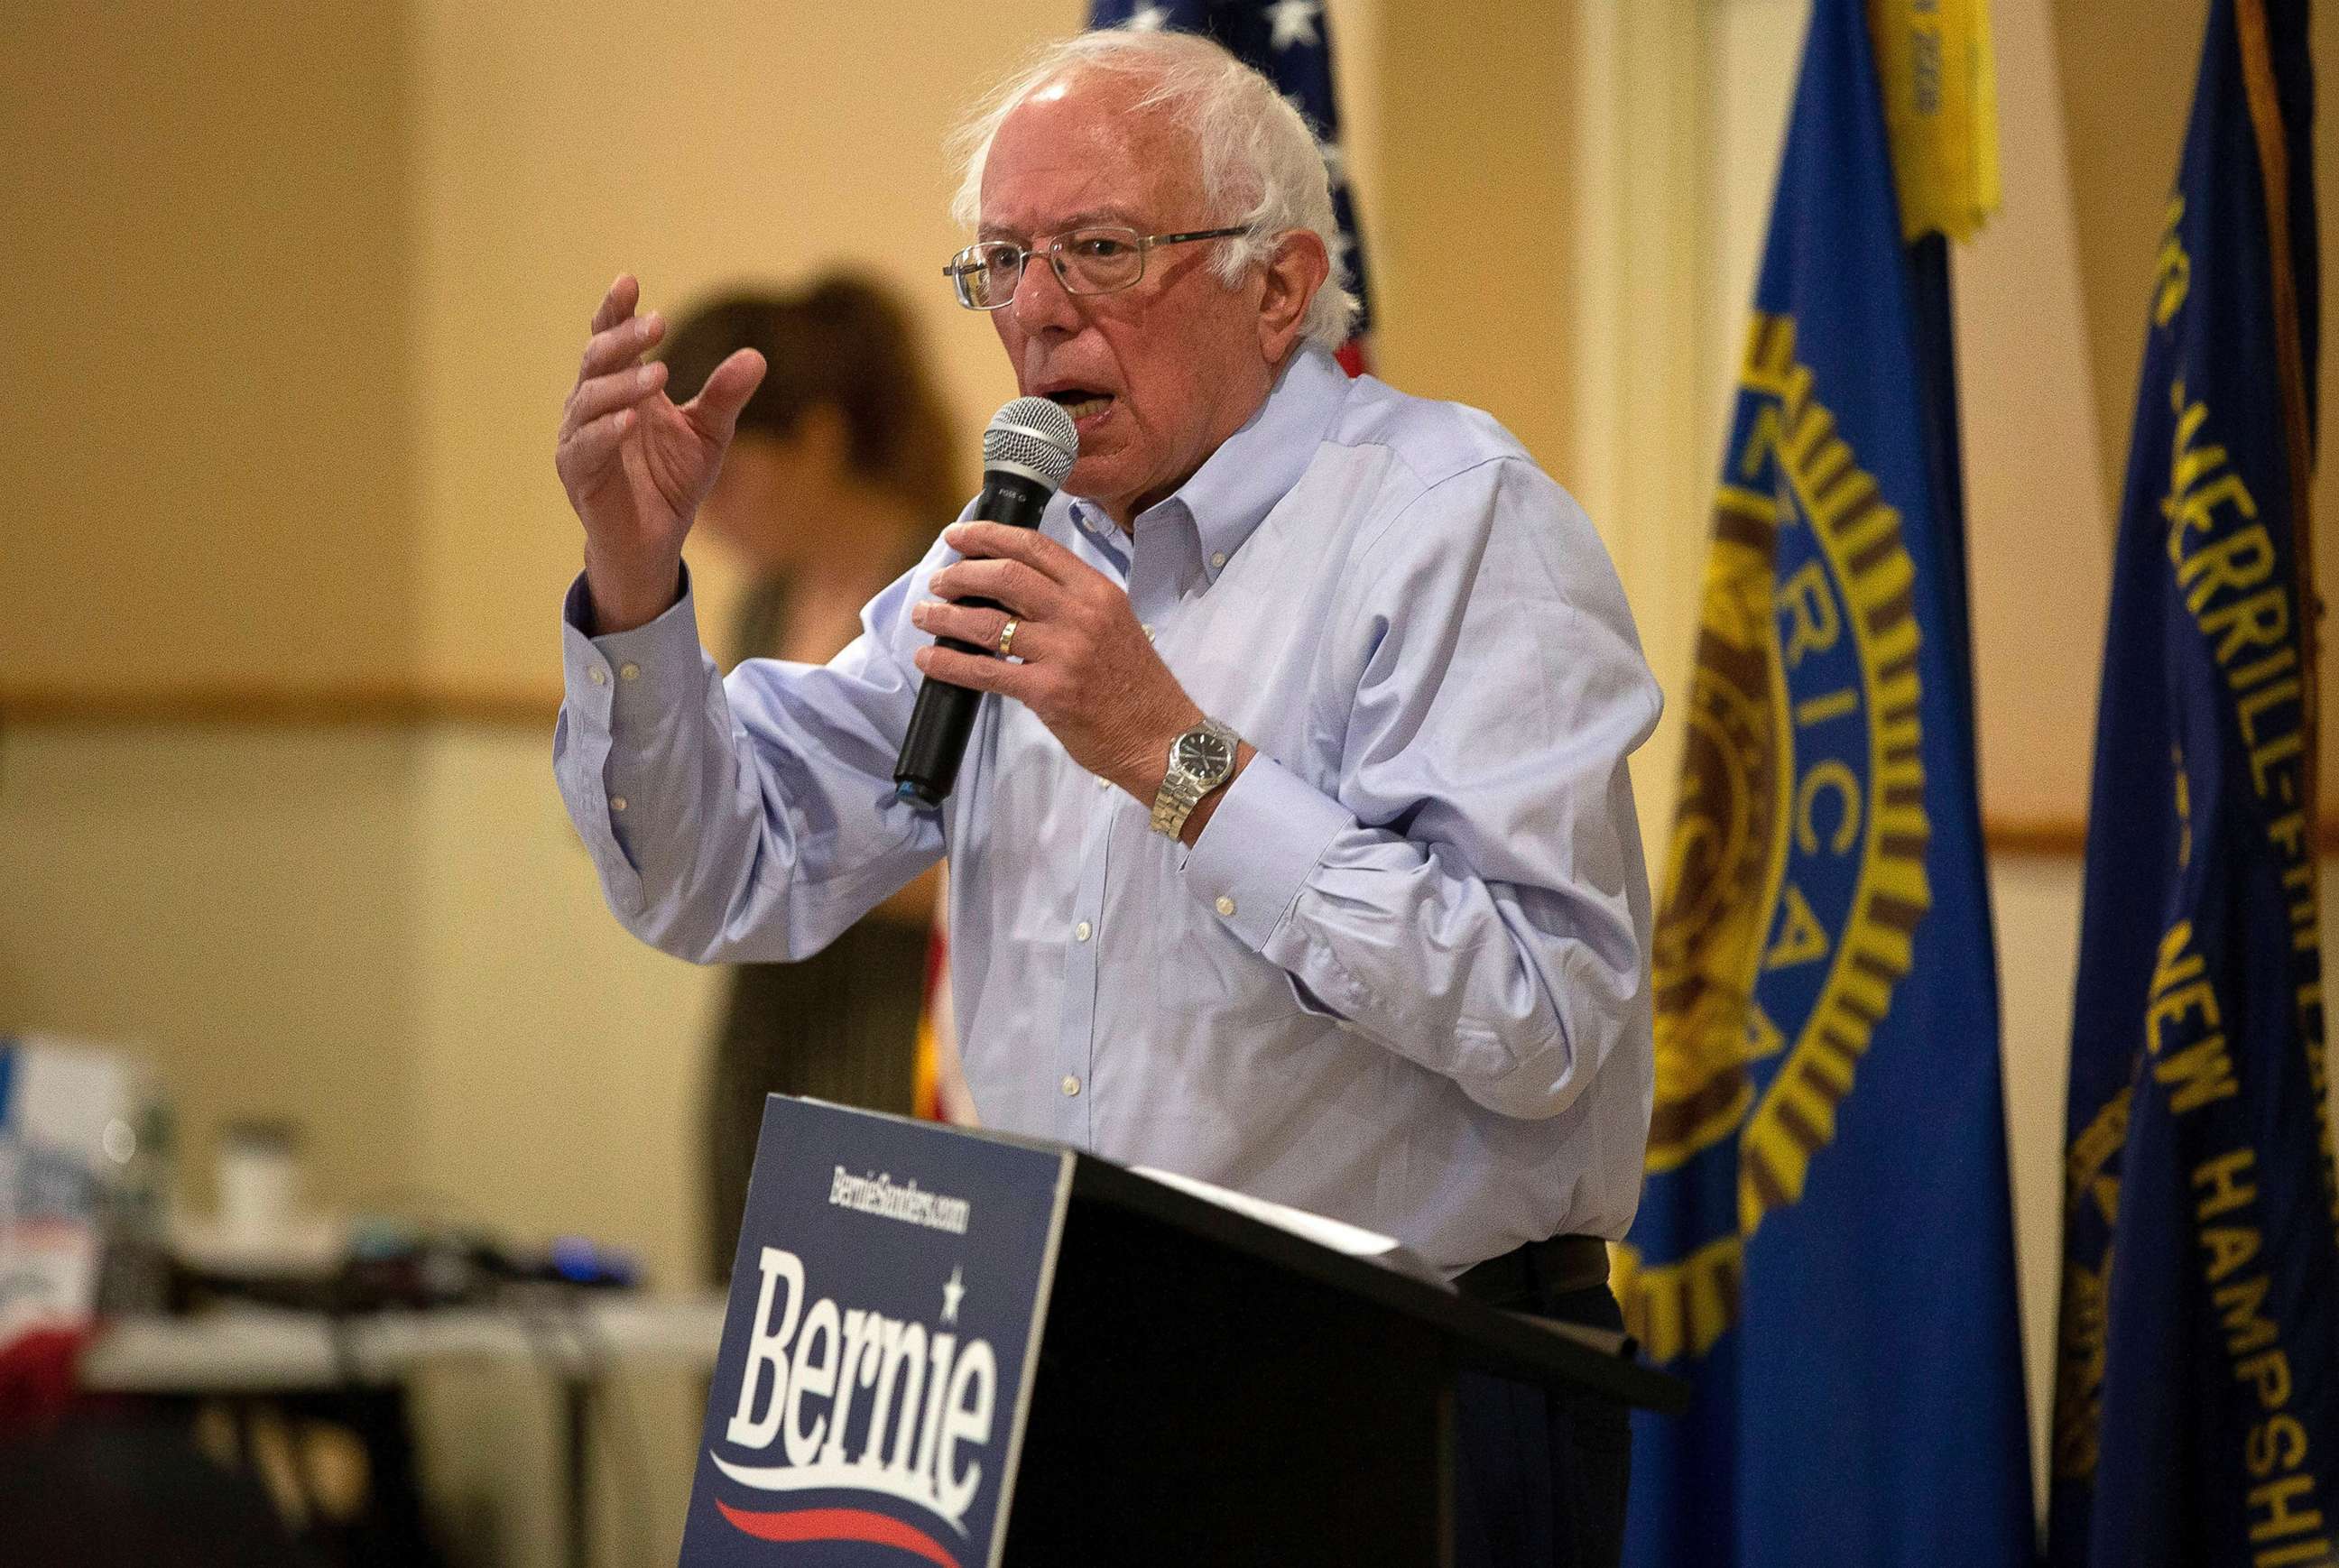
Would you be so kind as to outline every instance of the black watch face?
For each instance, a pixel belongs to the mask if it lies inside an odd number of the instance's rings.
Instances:
[[[1181,735],[1177,744],[1176,756],[1181,770],[1207,780],[1218,778],[1231,769],[1234,758],[1232,746],[1219,735],[1204,731],[1193,731]]]

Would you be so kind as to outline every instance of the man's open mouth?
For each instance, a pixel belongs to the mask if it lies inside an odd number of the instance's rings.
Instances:
[[[1056,390],[1044,395],[1061,406],[1076,420],[1104,411],[1112,400],[1112,395],[1086,389],[1073,388]]]

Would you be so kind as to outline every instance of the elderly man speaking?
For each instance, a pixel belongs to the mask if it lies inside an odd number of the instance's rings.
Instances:
[[[1625,767],[1661,705],[1614,574],[1582,510],[1486,415],[1346,378],[1333,359],[1356,304],[1327,279],[1334,223],[1325,167],[1308,126],[1258,74],[1198,38],[1098,32],[1061,44],[999,91],[969,129],[963,208],[975,239],[945,270],[961,304],[989,313],[1021,390],[1061,404],[1078,426],[1078,461],[1036,530],[965,520],[864,611],[862,636],[824,667],[748,660],[725,682],[701,650],[681,547],[763,363],[742,350],[679,408],[645,355],[665,327],[622,276],[601,302],[558,435],[558,468],[584,528],[585,572],[566,603],[567,699],[555,747],[558,782],[619,920],[657,948],[698,962],[788,960],[812,953],[944,853],[952,861],[953,983],[967,1080],[984,1123],[1179,1171],[1396,1235],[1483,1300],[1614,1327],[1603,1239],[1623,1236],[1636,1207],[1652,1091],[1648,889]],[[1622,1416],[1476,1377],[1461,1395],[1457,1533],[1465,1563],[1608,1563],[1617,1555],[1628,1449]],[[938,813],[895,801],[891,770],[923,676],[989,692],[956,793]],[[995,658],[934,646],[937,636],[1012,655]]]

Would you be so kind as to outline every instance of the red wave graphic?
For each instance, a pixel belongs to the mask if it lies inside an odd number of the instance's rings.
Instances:
[[[715,1505],[728,1523],[751,1536],[773,1542],[852,1541],[896,1547],[929,1560],[942,1568],[962,1567],[936,1540],[911,1525],[889,1516],[864,1510],[832,1508],[774,1512],[756,1512],[735,1509],[717,1499]]]

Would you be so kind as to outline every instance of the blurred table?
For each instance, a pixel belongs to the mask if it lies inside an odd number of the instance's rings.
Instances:
[[[589,1295],[508,1306],[380,1311],[337,1318],[325,1314],[255,1307],[220,1307],[192,1317],[124,1317],[110,1322],[81,1359],[81,1384],[93,1391],[182,1395],[330,1388],[353,1382],[393,1382],[424,1362],[479,1357],[532,1362],[563,1379],[591,1379],[617,1363],[659,1362],[711,1371],[721,1331],[725,1299],[712,1293],[686,1299]]]
[[[726,1302],[720,1294],[662,1299],[613,1293],[571,1291],[540,1296],[523,1293],[492,1306],[378,1311],[344,1317],[261,1307],[225,1307],[187,1317],[124,1317],[110,1321],[81,1359],[80,1384],[93,1392],[178,1397],[263,1398],[269,1395],[400,1383],[424,1364],[486,1359],[531,1364],[557,1380],[565,1399],[564,1474],[568,1519],[567,1561],[579,1568],[590,1562],[587,1490],[592,1407],[597,1386],[611,1372],[659,1364],[712,1373]]]

